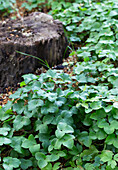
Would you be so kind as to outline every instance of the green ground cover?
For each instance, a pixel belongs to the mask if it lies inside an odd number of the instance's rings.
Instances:
[[[105,170],[118,169],[118,70],[117,66],[118,60],[118,51],[117,47],[118,41],[118,0],[94,1],[83,0],[78,2],[76,0],[72,2],[58,1],[49,1],[49,7],[52,9],[48,12],[63,22],[66,33],[71,44],[78,44],[78,48],[72,50],[71,56],[76,55],[78,62],[73,67],[73,71],[71,74],[63,73],[63,71],[53,70],[49,69],[47,72],[37,76],[33,74],[28,74],[23,76],[24,80],[21,84],[21,88],[9,97],[13,99],[0,109],[0,156],[0,169],[10,170],[15,169],[30,169],[32,166],[34,170],[38,169],[47,170],[65,169],[70,170],[72,169],[77,170],[98,170],[100,169]]]

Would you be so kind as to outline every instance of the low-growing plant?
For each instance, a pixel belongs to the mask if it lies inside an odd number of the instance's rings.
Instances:
[[[47,5],[47,1],[45,0],[29,0],[27,1],[23,3],[22,2],[22,7],[24,7],[27,11],[31,11],[36,8],[41,9],[43,8],[43,6]]]
[[[49,15],[50,14],[56,19],[57,19],[61,20],[64,26],[66,33],[68,37],[69,41],[74,42],[81,42],[82,39],[84,35],[78,36],[78,27],[81,22],[81,19],[82,21],[87,12],[87,8],[85,7],[88,7],[89,2],[87,1],[82,1],[84,0],[79,1],[79,4],[77,0],[73,1],[75,2],[69,2],[61,1],[60,3],[56,2],[55,3],[53,2],[51,7],[52,10],[49,11]]]
[[[18,14],[18,10],[16,6],[16,0],[0,0],[0,13],[4,15],[3,16],[7,15],[6,16],[10,13],[17,12]],[[1,16],[2,16],[2,15],[1,14]]]
[[[27,169],[31,167],[43,169],[55,169],[71,167],[75,168],[96,169],[117,169],[117,154],[118,150],[117,141],[118,141],[117,134],[118,124],[117,117],[118,107],[117,100],[118,102],[117,93],[117,78],[113,76],[117,73],[117,69],[114,69],[113,65],[108,65],[99,61],[94,63],[88,62],[78,63],[73,72],[73,77],[65,73],[54,70],[49,70],[39,76],[31,74],[24,75],[24,81],[20,84],[22,88],[19,88],[15,93],[10,96],[11,100],[5,106],[0,109],[0,121],[1,127],[0,131],[1,161],[1,168],[8,169],[18,168]]]
[[[86,47],[83,47],[83,49],[78,49],[78,57],[84,56],[88,57],[92,55],[98,57],[95,59],[103,59],[107,57],[108,58],[113,61],[117,60],[118,53],[117,46],[117,31],[118,33],[117,26],[117,19],[118,15],[117,8],[118,2],[109,0],[110,1],[104,1],[104,3],[91,3],[88,14],[83,20],[79,26],[78,29],[78,30],[83,36],[83,32],[87,32],[88,34],[87,41],[85,36],[84,38],[86,41]],[[84,50],[84,54],[83,52]]]
[[[0,169],[10,170],[15,169],[34,169],[51,170],[62,169],[69,170],[73,169],[78,170],[82,169],[89,170],[107,170],[118,169],[118,79],[117,56],[117,11],[118,1],[92,1],[84,0],[82,6],[78,6],[76,1],[70,5],[70,2],[65,3],[68,7],[61,4],[60,10],[53,7],[54,15],[60,18],[64,21],[64,17],[72,20],[72,16],[81,14],[80,22],[77,28],[76,37],[80,36],[82,42],[86,41],[85,46],[80,48],[76,51],[72,50],[71,56],[76,55],[78,60],[70,75],[61,71],[53,70],[49,69],[47,72],[37,76],[33,74],[23,75],[24,81],[20,83],[21,88],[18,89],[15,93],[10,96],[10,101],[0,109]],[[68,34],[71,38],[75,28]],[[73,22],[71,22],[65,27],[72,26]],[[62,13],[62,16],[58,16]],[[59,15],[57,14],[59,10]]]

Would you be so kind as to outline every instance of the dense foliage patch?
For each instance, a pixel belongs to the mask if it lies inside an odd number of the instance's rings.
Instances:
[[[11,13],[15,10],[15,6],[14,5],[16,2],[16,0],[0,0],[0,14],[3,13],[4,13],[5,16],[6,14],[7,12],[7,14],[11,12]]]
[[[118,169],[118,75],[117,60],[118,56],[117,47],[117,38],[118,31],[117,27],[118,9],[117,11],[118,4],[117,0],[113,2],[110,0],[101,2],[83,0],[79,5],[76,0],[72,3],[68,2],[64,3],[60,2],[57,9],[54,0],[52,11],[50,11],[55,17],[63,21],[66,30],[70,40],[72,41],[81,42],[84,46],[75,50],[73,50],[69,57],[76,55],[78,61],[74,67],[72,74],[63,73],[63,71],[53,70],[50,69],[45,73],[38,76],[31,74],[23,75],[24,80],[20,85],[22,86],[15,93],[10,96],[11,101],[8,102],[5,106],[0,108],[0,163],[1,161],[0,169],[10,170],[15,169],[30,169],[32,166],[34,170],[39,168],[44,170],[53,169],[69,169],[105,170]],[[66,66],[68,63],[64,63]]]

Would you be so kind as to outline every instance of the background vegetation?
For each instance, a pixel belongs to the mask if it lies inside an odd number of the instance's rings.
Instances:
[[[10,96],[11,101],[10,101],[0,109],[0,169],[10,170],[15,169],[39,169],[48,170],[65,169],[69,170],[73,169],[78,170],[98,170],[100,169],[105,170],[118,169],[118,70],[117,66],[118,60],[118,51],[117,47],[118,43],[118,0],[109,0],[99,1],[81,0],[66,1],[43,1],[29,0],[21,4],[25,11],[34,11],[34,9],[47,12],[57,19],[61,20],[64,24],[65,30],[71,45],[75,47],[71,49],[70,58],[75,57],[77,58],[77,62],[65,63],[63,64],[73,68],[73,71],[68,73],[61,71],[49,69],[47,72],[37,76],[33,74],[23,75],[24,81],[20,83],[21,87],[15,93]],[[11,13],[15,4],[15,0],[5,4],[4,1],[1,1],[1,11],[4,12]],[[19,14],[21,8],[18,8]],[[8,9],[5,5],[9,5]]]

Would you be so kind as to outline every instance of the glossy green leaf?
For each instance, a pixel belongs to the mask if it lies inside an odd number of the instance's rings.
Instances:
[[[30,124],[30,119],[28,117],[19,115],[17,116],[16,117],[13,122],[13,125],[16,130],[18,130],[22,128],[22,127]],[[19,124],[19,122],[20,122],[20,123]]]
[[[3,165],[4,169],[8,170],[12,170],[14,168],[18,168],[21,163],[19,159],[10,157],[4,157],[3,160]]]
[[[10,127],[2,127],[4,128],[0,128],[0,135],[6,136],[11,129]]]
[[[90,118],[94,119],[95,120],[99,120],[105,117],[106,115],[105,111],[103,109],[99,109],[101,110],[98,110],[92,114],[91,114]],[[92,106],[95,107],[97,108],[98,107],[93,104]],[[94,105],[95,106],[93,106],[93,105]]]
[[[38,153],[40,150],[40,144],[36,144],[34,145],[30,146],[32,145],[30,145],[29,149],[33,156],[37,151]]]
[[[11,115],[6,112],[5,112],[3,108],[1,108],[0,111],[0,120],[3,121],[8,119]],[[12,113],[11,109],[9,113],[11,112]]]
[[[95,101],[91,103],[90,106],[93,110],[97,110],[101,108],[102,106],[101,105],[101,101]]]
[[[32,100],[28,102],[28,110],[31,111],[40,106],[43,106],[44,103],[43,102],[41,99],[36,99]]]
[[[46,167],[47,163],[48,164],[46,160],[42,159],[40,160],[38,160],[38,167],[41,169],[45,167]]]
[[[118,162],[118,154],[115,154],[114,156],[114,160]]]
[[[4,145],[2,144],[6,144],[6,145],[11,143],[11,139],[10,139],[6,137],[1,137],[0,135],[0,146]]]
[[[39,76],[37,76],[33,74],[28,74],[21,76],[23,77],[26,84],[27,84],[31,81],[39,78],[37,77]]]
[[[85,131],[81,132],[78,136],[78,141],[88,147],[90,147],[90,146],[92,142],[92,141],[89,136],[87,131]]]
[[[37,144],[35,139],[33,135],[32,134],[27,138],[29,139],[25,139],[22,144],[22,147],[25,148],[29,148]]]
[[[103,150],[100,156],[102,161],[105,162],[113,160],[112,159],[113,153],[112,152],[108,150],[104,150],[104,152]]]
[[[15,148],[13,149],[19,153],[23,153],[23,151],[21,147],[22,142],[25,138],[22,136],[16,136],[12,137],[12,139],[10,145],[12,148]]]

